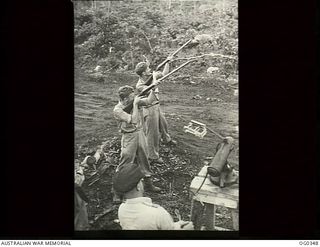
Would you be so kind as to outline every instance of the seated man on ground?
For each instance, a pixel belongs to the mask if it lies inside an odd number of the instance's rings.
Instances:
[[[113,178],[113,187],[116,192],[123,195],[125,202],[120,205],[118,213],[120,224],[123,230],[193,230],[194,228],[192,222],[181,221],[175,222],[173,220],[169,213],[162,207],[156,204],[153,204],[151,198],[144,197],[144,192],[143,179],[145,176],[137,164],[129,164],[131,165],[124,166],[116,172]]]

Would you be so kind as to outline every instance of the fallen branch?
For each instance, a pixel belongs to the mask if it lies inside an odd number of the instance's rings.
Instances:
[[[238,84],[238,81],[234,81],[236,82],[231,83],[231,85],[235,85]]]
[[[76,93],[75,91],[74,95],[79,96],[86,96],[84,97],[91,96],[87,94],[89,93]]]
[[[207,79],[211,77],[207,77],[201,76],[202,77],[198,76],[193,76],[193,78],[203,79]]]
[[[88,187],[89,187],[95,183],[100,180],[100,177],[95,177],[94,179],[90,179],[93,180],[89,185],[88,183]]]
[[[104,72],[108,72],[117,67],[119,64],[116,64],[116,65],[112,67],[106,71]]]
[[[172,197],[172,182],[170,182],[169,185],[169,193]]]
[[[96,172],[88,179],[93,181],[90,181],[90,184],[88,184],[88,188],[89,187],[95,183],[100,180],[101,177],[105,172],[112,164],[103,164],[98,167],[97,172]]]
[[[95,177],[98,173],[98,170],[95,170],[91,175],[90,173],[90,178],[89,176],[87,180],[89,180],[93,178],[94,178],[94,175]]]
[[[226,88],[222,85],[221,84],[217,84],[226,92],[227,92]]]
[[[113,211],[117,208],[117,205],[113,205],[112,207],[105,210],[100,214],[95,217],[94,221],[96,221],[100,219],[100,218]]]
[[[220,54],[208,53],[210,54],[205,54],[198,56],[191,57],[187,58],[178,58],[173,60],[173,61],[180,60],[189,60],[194,59],[201,58],[205,56],[219,57],[231,59],[236,60],[237,58],[238,57],[224,55]]]
[[[75,115],[75,119],[76,118],[84,119],[92,121],[94,119],[91,117],[87,117],[83,116]]]

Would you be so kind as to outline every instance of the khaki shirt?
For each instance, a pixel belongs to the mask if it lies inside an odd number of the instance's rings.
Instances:
[[[136,85],[136,89],[140,92],[146,88],[147,86],[145,84],[146,82],[140,77]],[[159,103],[159,91],[158,87],[155,87],[154,93],[156,97],[157,101],[156,101],[152,104],[156,104]]]
[[[132,199],[128,199],[120,205],[118,213],[120,224],[123,230],[175,230],[176,228],[172,218],[170,214],[162,207],[156,204],[153,204],[151,199],[147,197],[139,197]]]
[[[130,133],[139,130],[143,128],[144,120],[144,113],[142,110],[141,106],[147,106],[151,105],[157,100],[153,91],[151,91],[150,95],[146,98],[141,100],[139,104],[139,108],[138,119],[137,123],[135,124],[132,123],[132,113],[130,114],[124,111],[125,106],[120,100],[119,102],[114,108],[113,112],[114,116],[119,122],[119,126],[120,132],[125,133]]]
[[[143,118],[141,115],[143,114],[141,110],[139,110],[139,114],[138,121],[136,124],[131,123],[132,119],[132,115],[124,111],[125,106],[120,100],[119,102],[115,107],[113,113],[114,113],[114,117],[119,121],[118,127],[119,125],[120,132],[125,133],[129,133],[133,132],[142,128],[142,124]]]

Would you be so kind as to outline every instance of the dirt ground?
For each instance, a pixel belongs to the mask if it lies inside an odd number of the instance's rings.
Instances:
[[[177,220],[173,210],[178,208],[184,220],[190,220],[190,212],[191,196],[189,192],[189,187],[193,178],[204,165],[208,164],[215,153],[215,148],[220,139],[209,132],[205,137],[201,139],[183,131],[183,127],[192,119],[202,122],[224,136],[231,136],[235,138],[235,148],[229,156],[229,161],[235,164],[237,170],[239,169],[238,164],[239,151],[238,146],[238,98],[234,93],[234,89],[227,80],[221,81],[214,80],[214,75],[205,74],[201,77],[183,77],[175,76],[163,82],[160,87],[161,107],[168,121],[170,134],[179,144],[173,148],[161,144],[160,155],[166,162],[162,165],[156,165],[152,168],[155,173],[156,185],[164,189],[162,194],[148,194],[154,202],[162,206]],[[107,145],[104,150],[107,158],[101,160],[97,167],[105,165],[106,169],[99,177],[95,176],[90,178],[94,171],[91,167],[85,171],[86,179],[82,187],[90,200],[88,207],[90,230],[115,230],[120,229],[117,219],[117,213],[118,205],[114,205],[112,201],[111,184],[111,179],[118,161],[120,153],[120,134],[117,127],[117,123],[112,114],[113,107],[117,104],[117,89],[124,85],[135,85],[137,78],[134,74],[124,73],[112,73],[101,76],[94,76],[84,71],[76,70],[75,75],[75,158],[82,161],[86,155],[93,154],[102,142],[107,141]],[[227,208],[218,207],[216,220],[219,227],[232,228],[231,215]]]

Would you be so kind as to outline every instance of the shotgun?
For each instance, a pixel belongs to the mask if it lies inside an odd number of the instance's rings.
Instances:
[[[178,49],[170,55],[173,57],[174,56],[181,50],[186,46],[193,40],[191,39],[189,40]],[[168,59],[166,59],[166,60],[161,63],[161,64],[157,66],[156,70],[158,70],[165,65],[168,61]]]
[[[174,56],[181,50],[186,46],[193,40],[191,39],[189,40],[174,52],[170,55],[173,57]],[[167,57],[162,63],[157,66],[156,71],[160,70],[165,64],[169,61]],[[153,76],[151,75],[146,81],[145,85],[147,86],[151,85],[151,84],[153,80]]]
[[[177,68],[173,70],[166,75],[162,77],[159,79],[158,80],[159,83],[163,80],[170,76],[171,75],[187,65],[188,64],[197,60],[190,60],[181,65]],[[140,96],[147,96],[151,89],[152,90],[156,85],[154,84],[152,84],[148,86],[137,95]],[[130,103],[130,104],[123,108],[124,111],[128,113],[132,113],[131,112],[133,108],[133,102]]]

